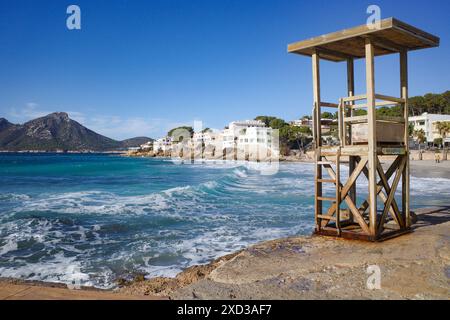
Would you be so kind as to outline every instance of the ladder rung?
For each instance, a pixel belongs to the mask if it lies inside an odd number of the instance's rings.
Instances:
[[[332,179],[317,179],[318,182],[327,183],[336,183],[336,180]]]
[[[334,163],[331,161],[317,161],[317,164],[320,165],[330,165]]]
[[[326,197],[317,197],[318,200],[325,201],[329,201],[336,202],[336,198]]]
[[[322,227],[321,229],[326,231],[330,231],[338,233],[338,229],[337,228],[327,227]]]
[[[328,220],[336,221],[336,218],[334,216],[324,215],[317,215],[318,218]]]

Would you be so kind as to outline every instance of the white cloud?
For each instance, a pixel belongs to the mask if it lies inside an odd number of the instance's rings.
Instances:
[[[11,108],[9,114],[8,114],[11,120],[11,121],[16,122],[22,123],[30,120],[33,119],[44,116],[50,113],[52,113],[51,112],[39,109],[39,105],[37,103],[31,102],[27,102],[24,107],[19,109],[15,108]]]
[[[147,119],[139,117],[129,118],[124,118],[116,116],[95,115],[91,117],[87,117],[83,115],[73,115],[73,113],[69,112],[70,117],[92,130],[108,137],[121,140],[128,138],[139,136],[149,136],[151,137],[157,134],[159,130],[158,121],[157,119]]]

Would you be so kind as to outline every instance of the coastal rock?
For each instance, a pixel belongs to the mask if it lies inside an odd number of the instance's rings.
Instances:
[[[450,220],[450,211],[448,206],[416,210],[417,222],[412,233],[378,243],[346,240],[337,238],[316,236],[281,239],[260,243],[233,255],[224,257],[204,266],[194,266],[180,273],[176,278],[152,279],[133,284],[119,291],[138,295],[145,287],[147,294],[166,295],[173,299],[410,299],[448,299],[449,287],[448,276]],[[381,273],[381,288],[372,290],[367,287],[369,266],[379,266]]]

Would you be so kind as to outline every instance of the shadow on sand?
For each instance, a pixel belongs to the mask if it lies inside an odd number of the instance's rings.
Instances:
[[[450,206],[437,206],[435,207],[423,208],[415,210],[418,219],[416,223],[411,227],[414,229],[418,229],[426,226],[442,224],[450,221]]]

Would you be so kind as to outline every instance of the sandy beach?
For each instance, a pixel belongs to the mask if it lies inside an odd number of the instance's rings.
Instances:
[[[416,161],[410,161],[410,167],[411,175],[416,177],[433,178],[441,178],[450,179],[450,161],[443,161],[440,163],[436,163],[432,160],[418,160]]]

